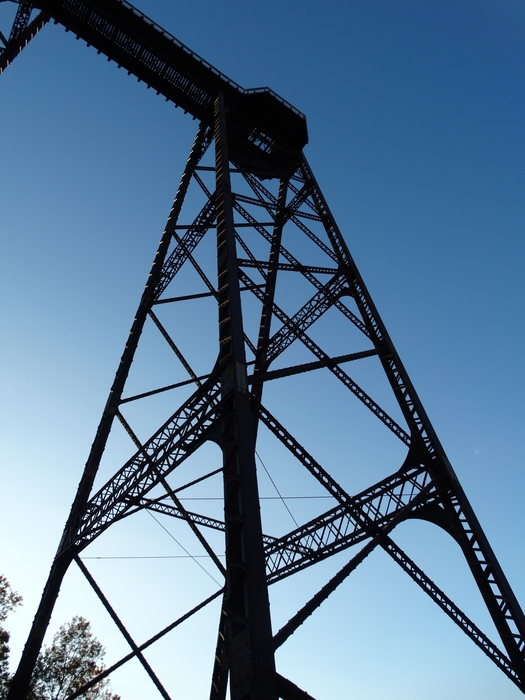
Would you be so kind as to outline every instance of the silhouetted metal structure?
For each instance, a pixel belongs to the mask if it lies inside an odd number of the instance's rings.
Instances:
[[[163,698],[170,697],[142,652],[151,644],[218,597],[223,597],[210,699],[225,699],[228,683],[232,700],[311,697],[275,670],[274,652],[377,546],[382,547],[521,690],[525,679],[523,614],[451,466],[374,305],[302,151],[308,139],[305,116],[269,89],[243,90],[128,3],[121,0],[44,0],[19,4],[9,39],[1,35],[0,69],[4,69],[47,21],[53,19],[200,121],[200,125],[127,342],[11,691],[10,700],[23,699],[64,575],[73,561],[78,565],[130,645],[131,653],[104,673],[103,677],[133,657],[139,659]],[[224,578],[224,586],[144,644],[137,645],[79,556],[86,547],[114,523],[145,508],[186,522]],[[269,410],[262,392],[271,382],[321,370],[338,382],[404,447],[405,457],[390,475],[355,496],[350,495]],[[459,544],[503,643],[504,651],[491,642],[390,538],[394,526],[409,518],[421,518],[442,527]],[[256,470],[256,442],[262,430],[285,448],[334,501],[331,509],[279,536],[263,535]],[[327,584],[277,632],[272,632],[267,586],[361,542],[365,544]],[[188,379],[131,395],[126,394],[127,381],[146,322],[158,331]],[[219,313],[210,342],[213,360],[202,375],[196,372],[161,312],[199,303],[211,304]],[[152,436],[142,440],[124,415],[126,406],[177,391],[187,392]],[[134,453],[96,493],[93,484],[115,420],[124,427],[134,446]],[[348,374],[348,363],[376,363],[400,415],[394,418]],[[223,477],[224,518],[185,510],[178,493],[204,483],[216,483]],[[177,483],[180,468],[209,440],[219,444],[223,457],[222,466]],[[328,317],[345,339],[345,351],[339,354],[322,348],[331,342],[322,321]],[[215,530],[225,534],[224,562],[203,532]],[[314,357],[298,363],[297,345]],[[69,697],[81,696],[95,681]]]

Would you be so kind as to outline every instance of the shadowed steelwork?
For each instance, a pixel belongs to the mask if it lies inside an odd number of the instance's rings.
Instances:
[[[23,700],[66,571],[75,561],[130,646],[129,653],[69,698],[79,697],[130,659],[138,659],[162,697],[169,698],[167,683],[145,658],[143,651],[221,596],[211,681],[210,698],[240,700],[308,699],[312,696],[276,671],[274,652],[379,545],[521,690],[525,677],[525,618],[450,464],[381,319],[302,151],[307,142],[306,117],[269,89],[244,90],[128,3],[121,0],[41,0],[19,4],[11,31],[0,35],[0,69],[5,68],[50,17],[199,120],[199,127],[123,353],[34,623],[10,691],[9,700]],[[141,513],[168,518],[185,529],[202,548],[213,569],[216,591],[145,642],[137,643],[86,566],[84,551],[112,525]],[[383,479],[352,496],[349,489],[350,471],[361,467],[345,434],[338,457],[314,456],[309,433],[297,435],[285,425],[306,407],[325,415],[335,407],[308,390],[291,410],[288,406],[297,378],[309,389],[314,374],[346,396],[349,427],[363,415],[399,457],[384,465]],[[409,519],[424,519],[444,529],[461,549],[500,637],[502,650],[391,539],[398,524]],[[325,497],[315,515],[289,529],[280,519],[261,518],[260,477],[264,472],[279,491],[258,450],[271,444],[271,470],[299,475]],[[350,560],[275,633],[272,629],[269,601],[272,587],[346,549]],[[142,336],[148,333],[164,344],[174,364],[164,382],[127,389]],[[111,476],[104,485],[95,481],[115,425],[121,425],[132,443],[123,460],[111,464]],[[132,410],[158,400],[164,415],[151,435],[144,436],[140,420]],[[209,441],[219,446],[222,457],[217,464],[195,460]],[[221,501],[220,513],[203,503]],[[182,502],[187,497],[201,502],[193,508]]]

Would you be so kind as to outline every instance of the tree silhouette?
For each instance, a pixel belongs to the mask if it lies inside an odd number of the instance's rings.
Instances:
[[[103,662],[105,651],[102,645],[93,635],[90,622],[80,616],[75,616],[70,622],[62,626],[54,636],[51,645],[45,648],[38,658],[31,684],[31,689],[27,700],[63,700],[95,677],[104,670]],[[6,700],[10,681],[9,664],[9,644],[10,634],[2,625],[9,613],[22,603],[22,597],[12,589],[6,577],[0,574],[0,700]],[[120,700],[119,696],[108,690],[108,680],[103,680],[81,696],[89,700]]]
[[[62,626],[54,636],[51,644],[39,656],[32,679],[31,700],[63,700],[105,669],[102,663],[105,653],[103,646],[92,634],[90,622],[79,616],[75,616],[70,622]],[[82,696],[90,700],[120,700],[119,696],[111,693],[107,687],[109,681],[103,680]]]
[[[19,594],[13,591],[5,576],[0,574],[0,700],[4,700],[7,694],[9,678],[9,644],[10,634],[1,624],[6,620],[8,614],[21,604],[22,598]]]

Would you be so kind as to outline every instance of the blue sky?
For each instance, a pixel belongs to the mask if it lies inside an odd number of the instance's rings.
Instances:
[[[525,8],[518,0],[342,1],[197,1],[187,4],[156,0],[138,7],[245,88],[268,85],[308,115],[310,142],[304,150],[446,450],[519,599],[525,604],[524,527],[524,371],[523,367],[525,136]],[[0,517],[1,570],[25,599],[24,608],[10,619],[15,658],[26,635],[194,135],[195,122],[53,24],[45,28],[0,78],[2,168],[0,172],[0,311],[2,325],[0,431],[2,482]],[[382,698],[517,698],[522,695],[388,559],[378,551],[351,577],[278,656],[279,667],[315,697]],[[398,528],[395,538],[483,627],[487,618],[456,546],[429,524],[414,522]],[[163,592],[176,610],[181,587],[208,594],[208,580],[190,559],[175,586],[170,560],[152,563],[93,561],[92,569],[126,608],[138,605],[132,584],[144,575],[143,594],[155,600]],[[52,629],[79,611],[90,618],[111,659],[126,650],[74,572],[65,582]],[[203,681],[180,696],[202,698],[208,687],[209,648],[204,654],[199,621],[182,646],[161,645],[157,660],[168,676],[176,661]],[[132,532],[111,534],[103,552],[178,554],[174,544],[146,514]],[[112,683],[126,700],[150,696],[140,669],[132,667]],[[301,598],[322,584],[344,559],[328,563],[301,580]],[[133,631],[139,641],[154,631],[162,610],[136,613]],[[345,431],[344,423],[323,422],[311,409],[297,423],[320,424],[329,444]],[[295,579],[288,579],[274,600],[276,616],[298,596]],[[348,477],[347,488],[357,492],[376,477],[359,470]],[[5,31],[11,3],[1,3],[0,28]],[[216,610],[201,618],[214,629]]]

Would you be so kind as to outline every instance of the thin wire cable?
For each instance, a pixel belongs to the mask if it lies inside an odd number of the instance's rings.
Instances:
[[[315,495],[311,496],[277,496],[269,497],[260,496],[258,500],[279,500],[283,499],[288,500],[296,500],[319,499],[329,499],[334,500],[334,497],[331,495]],[[222,501],[225,500],[221,497],[184,497],[179,499],[181,501]]]
[[[217,581],[214,577],[201,563],[197,561],[196,557],[191,554],[172,534],[148,509],[148,513],[153,519],[169,536],[171,538],[183,549],[190,558],[194,560],[197,565],[218,585],[221,586],[221,583]]]
[[[280,499],[288,512],[297,528],[299,527],[298,523],[293,515],[284,499],[281,494],[269,472],[256,449],[255,453],[270,480],[276,491]]]
[[[138,559],[185,559],[189,558],[193,559],[202,558],[209,559],[209,555],[145,555],[143,556],[91,556],[81,557],[82,561],[87,560],[96,560],[117,559],[129,560]],[[216,555],[223,558],[226,555]]]

